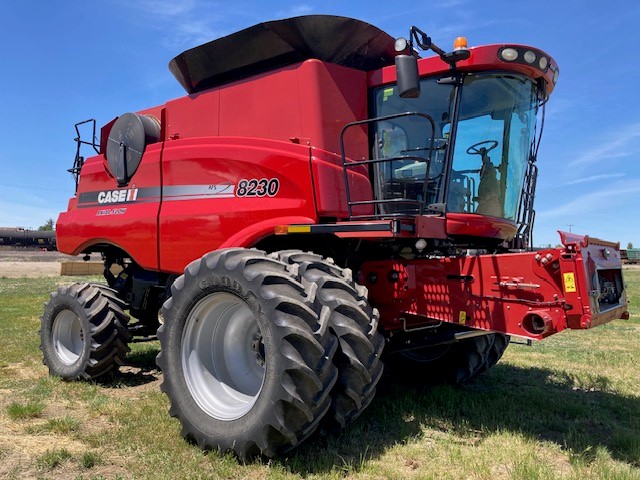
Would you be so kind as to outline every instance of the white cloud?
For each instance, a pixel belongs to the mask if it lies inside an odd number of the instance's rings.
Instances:
[[[584,152],[569,163],[569,166],[586,166],[594,163],[616,158],[625,157],[633,154],[640,153],[640,123],[634,123],[624,128],[608,132],[597,137],[591,137],[592,139],[586,147]]]
[[[60,209],[56,206],[40,206],[30,205],[26,203],[8,202],[0,201],[0,226],[7,227],[19,227],[35,229],[44,224],[50,218],[57,219]]]
[[[187,22],[179,23],[174,26],[174,31],[165,42],[166,46],[173,50],[178,50],[195,46],[208,42],[226,35],[226,32],[222,33],[211,26],[213,22],[207,21],[198,21],[194,20]]]
[[[551,95],[551,101],[545,106],[545,122],[557,119],[555,117],[562,118],[566,112],[570,112],[575,110],[577,102],[568,97],[555,97],[553,93]],[[556,130],[561,130],[564,128],[559,121]],[[545,125],[545,131],[549,126],[550,125]]]
[[[592,215],[602,212],[610,212],[614,207],[626,204],[629,204],[630,200],[635,200],[640,192],[640,182],[634,179],[610,184],[608,184],[605,188],[582,195],[560,206],[547,210],[538,211],[536,217],[542,220],[547,219],[561,217],[566,215],[574,217],[585,214]]]
[[[129,0],[122,2],[125,6],[131,7],[149,15],[160,16],[180,16],[188,14],[195,8],[195,0],[183,0],[179,1],[171,0]]]
[[[135,0],[131,2],[124,0],[114,0],[123,9],[129,9],[133,14],[127,17],[130,22],[141,23],[148,27],[152,27],[161,32],[160,38],[165,48],[175,53],[201,44],[231,33],[227,28],[229,18],[237,19],[248,13],[239,10],[234,11],[217,3],[203,0],[185,0],[181,1],[167,0]]]
[[[610,174],[606,174],[594,175],[586,177],[576,179],[562,184],[562,186],[567,186],[579,184],[584,183],[599,181],[609,179],[624,177],[626,175],[623,173],[612,173]]]
[[[48,185],[42,185],[43,181],[28,185],[27,179],[16,175],[10,184],[8,179],[0,179],[0,227],[13,227],[36,228],[42,225],[50,218],[57,219],[59,213],[66,210],[68,199],[74,192],[70,176],[64,175],[64,181],[55,181]]]
[[[443,9],[448,9],[458,7],[470,3],[470,0],[441,0],[439,1],[434,3],[433,7]]]
[[[284,18],[300,16],[305,15],[312,13],[315,8],[310,5],[306,4],[301,4],[292,6],[286,10],[277,12],[276,15],[278,17]]]

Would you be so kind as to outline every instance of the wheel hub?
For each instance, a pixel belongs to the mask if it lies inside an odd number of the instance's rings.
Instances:
[[[265,362],[265,349],[263,340],[261,335],[257,334],[254,338],[252,342],[251,347],[254,353],[256,363],[260,366],[264,368]]]

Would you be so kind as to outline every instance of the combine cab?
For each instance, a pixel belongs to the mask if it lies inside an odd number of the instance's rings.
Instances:
[[[57,221],[58,250],[68,254],[102,252],[106,284],[75,284],[55,291],[42,316],[42,349],[51,373],[68,379],[100,377],[123,364],[131,338],[160,338],[161,349],[157,361],[163,372],[162,389],[171,401],[170,413],[182,421],[184,435],[203,447],[235,452],[240,457],[273,456],[295,447],[317,429],[337,431],[354,421],[372,401],[384,363],[419,382],[466,382],[496,364],[513,335],[537,341],[568,328],[587,329],[628,315],[618,244],[560,232],[563,248],[532,250],[537,155],[544,109],[558,79],[558,66],[548,54],[528,46],[504,44],[468,48],[463,38],[456,39],[454,51],[444,52],[415,26],[407,39],[395,39],[367,23],[342,17],[306,16],[261,24],[184,52],[172,60],[169,67],[188,95],[140,112],[123,114],[104,126],[91,142],[81,140],[73,169],[78,189]],[[93,145],[97,154],[85,160],[79,153],[82,143]],[[436,55],[420,59],[418,51],[432,50]]]

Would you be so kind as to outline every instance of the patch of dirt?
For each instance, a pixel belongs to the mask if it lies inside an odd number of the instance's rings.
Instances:
[[[0,435],[0,449],[7,451],[15,451],[24,457],[37,457],[53,449],[66,449],[72,454],[80,454],[86,451],[87,447],[81,442],[73,439],[68,436],[44,433],[33,435],[24,433],[24,427],[15,424],[11,425],[3,425],[4,422],[0,421],[0,426],[3,431]]]
[[[20,248],[0,247],[0,262],[10,261],[21,262],[38,262],[45,263],[65,261],[81,261],[83,256],[75,256],[69,255],[55,251],[43,251],[31,249]],[[100,255],[98,254],[91,254],[91,260],[100,260]]]
[[[54,478],[58,480],[74,480],[80,478],[128,478],[130,475],[125,466],[125,459],[121,456],[103,456],[102,452],[84,448],[78,452],[74,452],[67,446],[56,443],[51,443],[51,439],[42,437],[43,441],[48,441],[48,447],[38,455],[34,454],[33,445],[27,446],[27,450],[21,451],[13,450],[5,453],[0,464],[0,478],[17,478],[23,480],[33,480],[45,478]],[[58,450],[65,448],[73,456],[52,469],[38,466],[37,458],[48,450]],[[90,451],[96,453],[103,459],[103,463],[89,469],[83,467],[81,463],[82,454]]]
[[[32,365],[26,366],[22,363],[4,364],[0,369],[3,374],[14,380],[36,380],[42,377],[46,374],[46,367],[43,365],[36,368]]]
[[[60,262],[21,262],[5,261],[0,263],[0,277],[13,278],[36,278],[60,276],[61,266]]]
[[[62,261],[83,261],[82,256],[74,256],[68,255],[55,251],[45,251],[10,248],[0,248],[0,277],[15,278],[35,278],[60,276]],[[91,254],[91,260],[98,261],[100,258],[100,254]]]
[[[97,415],[89,411],[89,406],[82,401],[64,399],[54,395],[45,401],[45,408],[39,417],[14,421],[6,413],[6,406],[20,396],[20,391],[15,389],[0,389],[0,478],[38,479],[43,477],[61,479],[75,479],[82,475],[93,478],[114,478],[119,475],[126,478],[129,474],[126,468],[126,459],[117,452],[93,448],[81,439],[87,433],[97,434],[115,427],[105,415]],[[48,432],[38,428],[54,418],[61,418],[68,415],[81,422],[80,437],[75,433],[64,434]],[[66,449],[73,457],[65,460],[51,470],[39,464],[38,460],[49,451]],[[40,368],[29,367],[19,364],[11,364],[4,367],[15,373],[15,377],[35,380],[41,377]],[[96,454],[100,460],[98,464],[92,468],[85,468],[82,464],[83,455],[89,452]]]
[[[0,450],[3,454],[0,464],[0,478],[8,478],[13,475],[20,479],[38,478],[42,475],[37,465],[37,459],[48,451],[65,449],[74,456],[79,457],[89,449],[85,444],[77,440],[64,435],[45,433],[30,434],[25,431],[27,427],[42,423],[42,419],[11,420],[5,413],[4,407],[0,413]],[[74,478],[80,473],[75,470],[70,478]],[[13,391],[9,394],[13,397]],[[56,478],[62,478],[56,474]]]
[[[152,391],[160,391],[160,385],[162,378],[162,372],[157,368],[147,369],[126,365],[119,368],[118,378],[127,386],[124,388],[113,389],[114,397],[131,400],[137,400],[141,393]]]

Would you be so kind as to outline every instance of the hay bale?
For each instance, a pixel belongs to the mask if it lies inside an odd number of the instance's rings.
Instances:
[[[61,264],[61,276],[70,276],[93,275],[102,275],[104,267],[103,262],[97,261],[79,262],[63,261]]]

